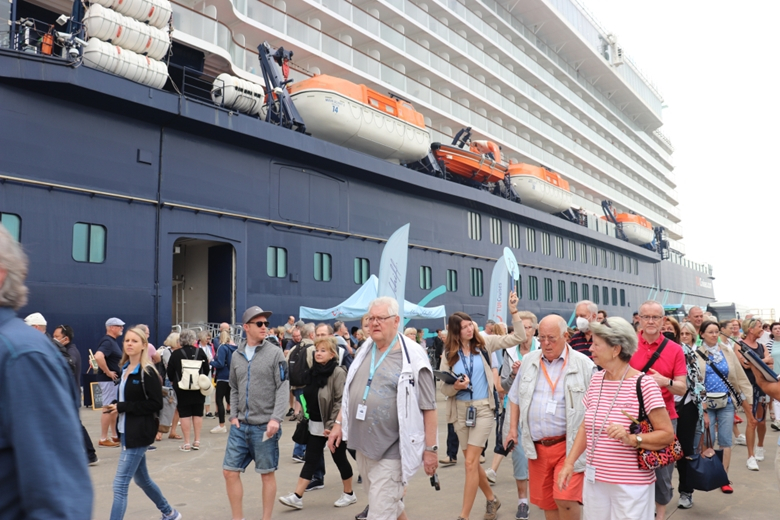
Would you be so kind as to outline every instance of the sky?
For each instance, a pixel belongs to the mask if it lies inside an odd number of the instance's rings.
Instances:
[[[605,28],[616,35],[625,52],[658,87],[664,98],[664,125],[660,130],[672,140],[686,252],[690,260],[713,265],[715,295],[718,301],[732,301],[754,308],[774,308],[780,313],[780,286],[774,277],[780,248],[771,235],[778,219],[780,180],[777,173],[780,147],[778,132],[771,129],[780,122],[778,45],[780,37],[776,22],[780,17],[780,2],[744,0],[737,4],[696,0],[580,0]]]

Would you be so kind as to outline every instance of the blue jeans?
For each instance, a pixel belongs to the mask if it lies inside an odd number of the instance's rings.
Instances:
[[[150,477],[147,468],[145,455],[148,447],[130,448],[125,448],[124,436],[122,436],[121,452],[116,474],[113,485],[114,498],[110,516],[110,520],[122,520],[126,511],[128,490],[132,478],[136,483],[153,502],[162,514],[167,515],[171,514],[173,509],[162,494],[159,488]]]
[[[730,398],[728,404],[723,408],[715,410],[710,409],[706,410],[709,416],[710,428],[710,434],[714,443],[716,436],[715,429],[717,424],[717,441],[720,448],[725,448],[732,447],[732,432],[734,421],[735,408]]]

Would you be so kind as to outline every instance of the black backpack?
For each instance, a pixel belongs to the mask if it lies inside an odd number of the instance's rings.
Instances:
[[[290,385],[296,387],[300,387],[307,386],[310,382],[310,368],[307,362],[307,352],[310,345],[305,343],[301,343],[292,350],[288,358],[289,375]]]

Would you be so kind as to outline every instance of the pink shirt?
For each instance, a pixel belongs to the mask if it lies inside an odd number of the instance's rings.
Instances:
[[[628,431],[631,421],[620,411],[624,410],[634,418],[639,417],[639,404],[636,391],[637,375],[624,381],[620,388],[620,381],[603,380],[605,372],[601,371],[594,374],[583,401],[586,408],[584,422],[587,439],[586,450],[586,462],[596,468],[596,480],[600,482],[619,484],[646,485],[654,483],[656,479],[654,471],[643,470],[638,467],[636,448],[625,446],[620,442],[607,436],[606,431],[611,423],[622,425]],[[641,382],[641,386],[646,412],[665,406],[659,387],[651,377],[646,375]],[[594,441],[593,429],[595,420],[596,449],[591,453]],[[614,406],[609,410],[614,397]]]
[[[687,376],[687,367],[684,353],[681,346],[670,339],[661,354],[651,368],[670,380],[680,376]],[[638,336],[638,345],[637,350],[631,358],[630,363],[631,367],[641,371],[663,341],[665,336],[661,335],[652,343],[648,343],[640,332]],[[665,385],[661,391],[666,407],[671,419],[677,419],[678,417],[675,406],[674,397]]]

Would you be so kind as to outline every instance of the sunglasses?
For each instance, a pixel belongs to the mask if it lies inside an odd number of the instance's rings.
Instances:
[[[269,323],[268,321],[258,321],[254,322],[250,322],[249,324],[253,324],[257,326],[258,328],[262,328],[264,327],[268,328],[270,324]]]

